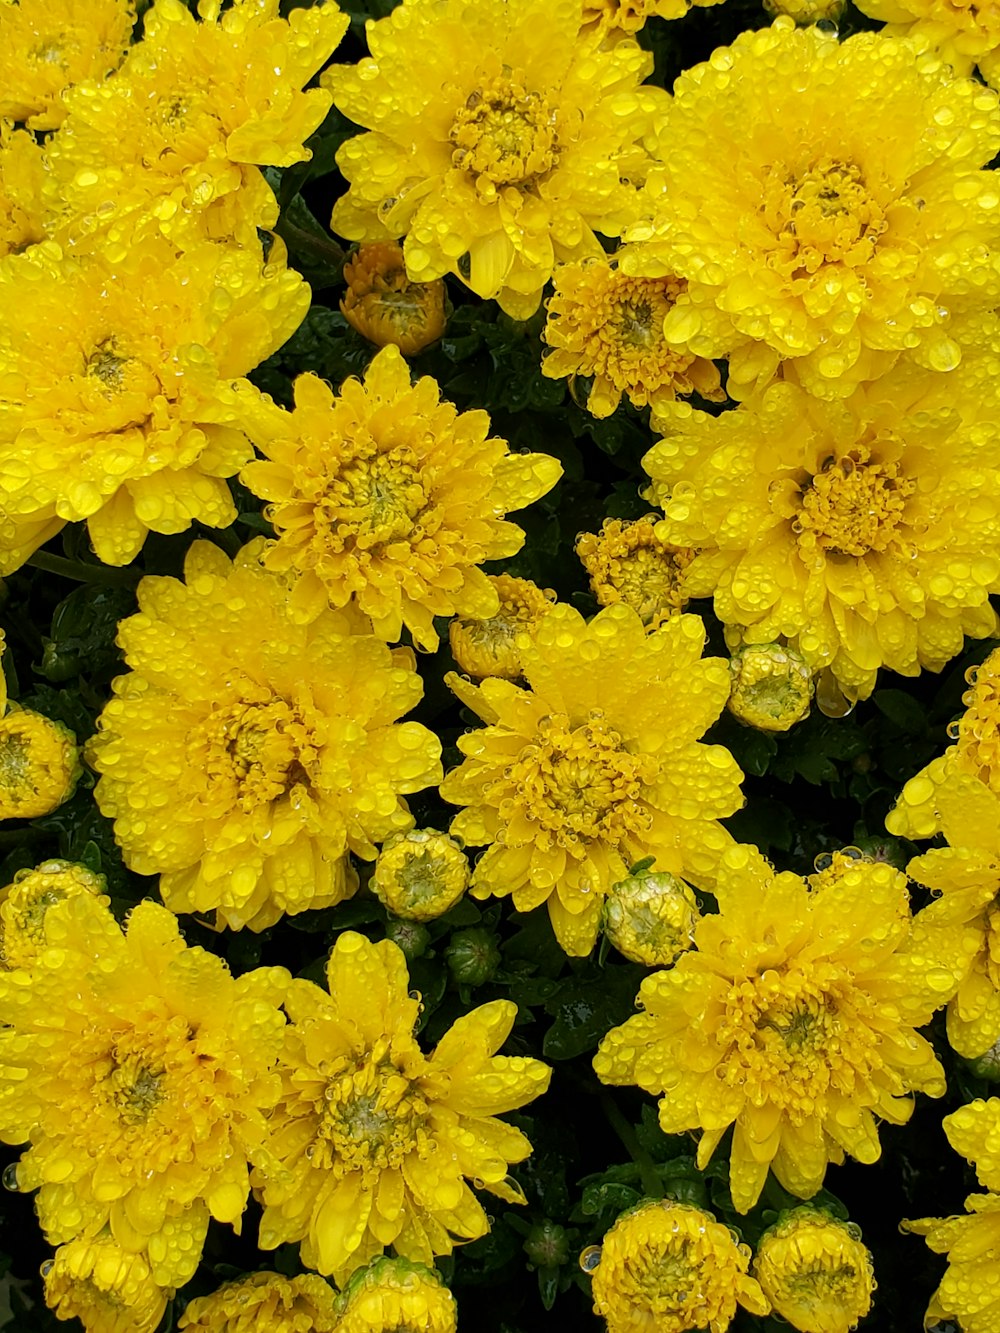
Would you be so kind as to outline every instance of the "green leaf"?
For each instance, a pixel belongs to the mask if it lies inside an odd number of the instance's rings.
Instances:
[[[546,1005],[546,1011],[556,1019],[543,1040],[543,1052],[549,1058],[563,1060],[594,1051],[604,1035],[635,1012],[635,998],[645,970],[637,965],[608,967],[596,978],[592,972],[569,979]]]

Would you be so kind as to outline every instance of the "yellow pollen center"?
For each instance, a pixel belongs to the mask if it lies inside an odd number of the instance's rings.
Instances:
[[[491,196],[498,187],[526,185],[550,171],[556,164],[559,154],[557,114],[542,95],[526,89],[520,76],[508,69],[505,74],[471,93],[452,124],[448,137],[454,146],[452,161],[454,166],[473,175],[480,193]]]
[[[358,447],[327,486],[315,509],[317,533],[324,545],[341,552],[349,545],[362,550],[373,550],[394,542],[414,538],[419,532],[418,519],[426,505],[427,497],[420,473],[419,462],[413,450],[406,446],[399,446],[380,453],[371,443]]]
[[[314,732],[299,710],[279,697],[264,703],[243,702],[216,711],[192,732],[189,742],[189,758],[193,764],[201,764],[210,789],[224,799],[230,807],[237,806],[246,813],[278,799],[296,785],[307,785],[318,754],[318,745]]]
[[[824,158],[803,173],[782,178],[776,176],[764,183],[763,212],[766,223],[777,239],[777,262],[793,278],[810,276],[825,264],[842,264],[852,267],[862,267],[870,262],[886,223],[882,209],[867,191],[862,171],[855,163]]]
[[[406,1158],[415,1153],[423,1157],[431,1148],[425,1129],[429,1109],[418,1088],[393,1062],[388,1041],[383,1040],[355,1065],[348,1066],[331,1078],[324,1092],[325,1104],[309,1157],[314,1167],[343,1174],[360,1170],[366,1175],[400,1168]]]
[[[915,481],[901,474],[898,464],[869,461],[868,451],[860,448],[838,460],[830,459],[822,471],[811,478],[803,490],[800,507],[793,525],[802,546],[817,545],[831,553],[861,558],[871,552],[883,552],[898,538],[897,533],[904,521],[906,502],[915,489]]]

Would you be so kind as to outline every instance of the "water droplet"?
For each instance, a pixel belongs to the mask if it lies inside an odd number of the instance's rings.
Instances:
[[[1,1178],[3,1187],[9,1191],[14,1192],[19,1192],[19,1187],[17,1173],[17,1164],[10,1164],[4,1168]]]
[[[579,1263],[582,1270],[587,1273],[591,1273],[596,1270],[600,1263],[602,1251],[600,1246],[589,1246],[580,1254]]]

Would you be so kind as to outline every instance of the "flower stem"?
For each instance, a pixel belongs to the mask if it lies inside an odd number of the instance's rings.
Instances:
[[[44,551],[37,551],[26,560],[27,565],[80,582],[115,586],[134,587],[142,577],[142,572],[134,569],[119,569],[102,565],[94,565],[64,558]]]
[[[641,1145],[633,1127],[620,1112],[610,1095],[602,1094],[600,1098],[601,1107],[609,1123],[621,1141],[638,1170],[644,1194],[650,1198],[657,1199],[664,1197],[664,1188],[652,1158]]]

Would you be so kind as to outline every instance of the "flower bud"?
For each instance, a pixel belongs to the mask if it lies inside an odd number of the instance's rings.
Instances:
[[[621,880],[611,888],[603,909],[603,923],[605,934],[617,950],[630,960],[649,966],[670,966],[681,952],[690,947],[699,914],[694,894],[687,884],[669,873],[655,873],[645,870]]]
[[[645,624],[653,628],[684,608],[687,599],[682,590],[682,578],[695,553],[690,549],[677,547],[656,536],[657,515],[648,515],[632,522],[615,519],[606,519],[599,534],[583,533],[577,537],[576,553],[588,573],[593,594],[602,607],[624,602],[637,611]]]
[[[874,1286],[871,1255],[863,1243],[859,1229],[809,1205],[787,1210],[759,1240],[753,1271],[775,1312],[801,1333],[848,1333],[869,1310]]]
[[[785,731],[804,719],[809,713],[813,690],[812,676],[806,662],[795,649],[777,643],[745,645],[733,652],[730,663],[731,691],[728,708],[741,722],[761,730],[777,732]]]
[[[0,719],[0,819],[33,818],[50,813],[64,803],[72,795],[82,770],[75,738],[67,727],[38,713],[12,705],[7,714]]]
[[[452,654],[459,668],[468,675],[478,678],[492,676],[515,680],[521,676],[521,663],[517,645],[518,635],[532,632],[554,603],[556,595],[552,590],[539,588],[532,581],[502,574],[488,577],[500,598],[500,608],[496,615],[485,619],[455,618],[450,622],[449,637]]]
[[[338,1317],[337,1333],[392,1333],[405,1328],[420,1329],[422,1333],[454,1333],[457,1328],[457,1313],[454,1297],[433,1269],[403,1259],[382,1257],[352,1275],[337,1302]]]
[[[98,896],[107,905],[104,877],[79,864],[54,859],[44,862],[34,869],[23,869],[16,874],[12,883],[0,891],[0,969],[30,968],[45,944],[44,921],[48,909],[56,903],[83,894]]]
[[[342,314],[356,331],[377,346],[396,345],[405,356],[416,355],[441,337],[446,325],[445,286],[441,279],[425,283],[412,282],[407,276],[403,251],[395,241],[364,244],[344,266],[344,277],[349,287],[340,304]]]
[[[455,980],[464,985],[477,986],[484,984],[493,977],[501,961],[501,957],[494,933],[479,926],[456,933],[445,951],[445,957],[449,968]]]
[[[470,875],[468,859],[455,841],[447,835],[432,829],[424,829],[394,835],[385,842],[377,858],[371,881],[372,890],[391,913],[406,920],[419,922],[431,920],[447,912],[459,901],[468,886]]]
[[[42,1266],[45,1302],[59,1320],[78,1319],[83,1328],[108,1333],[152,1333],[159,1325],[170,1293],[155,1283],[143,1254],[124,1252],[108,1234],[96,1237],[73,1240],[57,1249],[53,1259]]]

